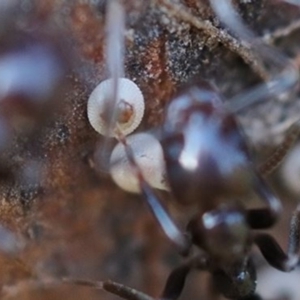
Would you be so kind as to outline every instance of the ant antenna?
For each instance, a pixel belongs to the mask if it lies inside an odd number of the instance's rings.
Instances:
[[[105,26],[106,32],[106,51],[107,73],[111,80],[110,88],[108,92],[108,99],[103,116],[105,117],[105,123],[110,125],[106,127],[104,136],[106,137],[104,141],[100,155],[101,166],[106,170],[109,168],[107,162],[108,153],[111,146],[112,140],[108,137],[112,134],[117,118],[117,111],[115,108],[119,100],[119,79],[124,76],[124,70],[123,66],[124,60],[124,40],[125,18],[124,10],[122,4],[117,0],[107,1],[106,18]]]
[[[102,81],[92,92],[88,100],[88,106],[87,113],[91,126],[99,133],[106,137],[101,148],[99,160],[101,169],[108,172],[108,158],[111,148],[112,139],[108,137],[115,137],[119,139],[118,132],[122,132],[123,135],[127,135],[136,129],[142,120],[145,106],[143,94],[137,85],[132,81],[124,77],[124,44],[125,14],[122,4],[117,0],[112,0],[107,2],[106,17],[106,21],[105,25],[106,31],[106,45],[105,49],[106,55],[106,66],[109,79]]]

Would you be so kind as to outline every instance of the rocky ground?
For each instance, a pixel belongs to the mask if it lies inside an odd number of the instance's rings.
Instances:
[[[163,235],[144,204],[142,197],[125,193],[117,187],[99,165],[99,155],[104,139],[91,128],[86,115],[87,100],[91,92],[99,82],[107,77],[105,69],[104,41],[105,1],[64,0],[24,1],[3,1],[0,5],[0,63],[5,54],[33,43],[40,43],[54,48],[61,61],[60,66],[64,74],[57,87],[48,98],[47,107],[41,105],[35,110],[29,106],[17,110],[8,103],[1,114],[10,126],[9,135],[1,156],[0,212],[1,216],[0,244],[1,253],[0,281],[3,299],[38,299],[112,299],[116,298],[104,292],[84,287],[55,284],[36,284],[51,278],[69,277],[96,280],[112,279],[132,286],[155,296],[159,295],[169,271],[180,262],[180,258]],[[146,103],[146,114],[138,131],[148,130],[162,124],[164,111],[174,92],[184,83],[196,76],[200,76],[216,85],[226,99],[264,82],[265,78],[274,76],[272,67],[265,67],[251,50],[243,46],[221,27],[207,1],[185,0],[176,1],[156,0],[147,1],[132,0],[125,1],[126,17],[126,43],[125,70],[126,76],[138,84],[143,92]],[[300,9],[279,1],[241,0],[235,2],[242,17],[258,36],[299,65]],[[291,123],[299,117],[298,90],[277,99],[270,99],[262,104],[248,108],[238,116],[258,161],[262,161],[280,140]],[[277,173],[270,177],[271,183],[283,200],[285,209],[282,220],[273,231],[284,248],[288,239],[287,228],[290,211],[296,204],[297,195],[282,185],[282,177]],[[192,273],[181,299],[209,299],[206,293],[207,275]],[[187,219],[183,209],[174,206],[170,195],[162,194],[174,216],[184,225]],[[197,27],[197,20],[209,20],[214,27],[214,31]],[[181,11],[192,14],[194,18],[189,21],[170,4],[180,5]],[[259,258],[258,264],[265,264]]]

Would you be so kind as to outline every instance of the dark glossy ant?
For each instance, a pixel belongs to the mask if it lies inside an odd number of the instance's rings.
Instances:
[[[285,272],[289,272],[297,266],[299,258],[300,218],[300,207],[297,208],[291,220],[290,226],[288,250],[286,254],[271,235],[252,231],[270,228],[276,223],[281,211],[281,203],[260,174],[260,170],[253,165],[253,160],[244,136],[233,114],[224,107],[221,97],[212,85],[202,80],[197,80],[183,88],[171,102],[166,112],[166,118],[160,132],[160,140],[164,155],[169,185],[175,201],[183,205],[196,204],[199,210],[189,222],[185,232],[181,231],[174,222],[149,184],[144,179],[141,171],[136,163],[134,150],[121,137],[121,141],[125,146],[125,150],[138,178],[142,194],[153,214],[167,236],[183,256],[188,256],[193,245],[198,247],[199,253],[191,258],[171,272],[160,298],[174,300],[180,296],[187,276],[192,269],[211,272],[214,289],[229,299],[248,300],[262,299],[255,293],[256,281],[256,270],[250,254],[252,245],[256,245],[271,266]],[[149,300],[151,297],[113,282],[103,282],[100,287],[126,299]],[[267,207],[254,209],[247,209],[242,199],[253,189]],[[77,281],[77,283],[95,286],[95,283]]]
[[[213,284],[219,292],[229,299],[259,299],[255,293],[256,279],[256,270],[249,254],[253,244],[257,245],[268,263],[279,270],[287,272],[295,268],[298,262],[300,226],[300,208],[296,210],[291,220],[289,244],[287,254],[283,251],[271,235],[263,233],[252,232],[252,229],[260,230],[272,227],[279,217],[281,209],[280,201],[268,186],[253,163],[244,137],[233,114],[225,109],[222,100],[216,90],[207,82],[199,80],[185,87],[171,102],[166,113],[166,119],[161,130],[161,142],[165,160],[169,185],[175,200],[182,205],[197,204],[198,211],[188,224],[185,232],[181,232],[175,224],[148,183],[143,178],[142,174],[135,164],[143,196],[155,217],[167,236],[184,256],[189,253],[192,245],[199,247],[202,253],[193,257],[172,272],[169,277],[161,297],[163,299],[177,299],[181,294],[186,277],[192,269],[209,271],[212,275]],[[247,209],[241,200],[253,189],[266,205],[266,208]],[[134,154],[128,146],[127,154],[134,165]]]
[[[285,91],[294,86],[298,79],[297,70],[276,52],[257,41],[250,31],[244,27],[228,1],[211,1],[212,6],[223,22],[249,44],[269,63],[274,63],[280,70],[279,75],[270,79],[268,83],[236,97],[225,104],[215,88],[208,82],[198,79],[190,83],[175,96],[166,110],[166,118],[159,131],[159,140],[161,144],[166,167],[167,180],[173,197],[179,204],[185,205],[194,204],[199,209],[189,222],[184,232],[179,229],[144,176],[142,171],[136,162],[135,151],[120,130],[116,129],[116,135],[124,147],[127,158],[136,176],[142,194],[152,213],[166,235],[183,256],[189,256],[192,246],[197,246],[198,254],[190,258],[183,264],[172,271],[168,278],[160,299],[175,300],[180,296],[187,276],[192,269],[211,272],[214,289],[229,299],[244,300],[262,299],[255,293],[256,283],[256,270],[250,254],[252,245],[257,246],[269,264],[275,268],[285,272],[293,270],[299,262],[300,226],[300,206],[296,209],[290,223],[289,244],[286,254],[271,235],[254,231],[271,228],[276,222],[281,213],[281,203],[262,177],[261,171],[269,168],[270,162],[272,167],[281,160],[295,139],[295,135],[298,131],[298,126],[265,164],[259,168],[255,166],[244,136],[233,113],[250,104]],[[103,288],[126,299],[146,300],[152,298],[129,288],[112,282],[105,282],[98,286],[96,283],[77,281],[75,282]],[[266,206],[262,208],[252,209],[246,208],[243,200],[253,189]]]

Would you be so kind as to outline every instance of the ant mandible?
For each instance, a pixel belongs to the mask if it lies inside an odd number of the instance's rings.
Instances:
[[[249,44],[268,62],[275,63],[280,70],[279,75],[270,79],[268,83],[240,96],[225,104],[217,91],[210,83],[198,79],[190,83],[175,96],[166,110],[166,118],[160,130],[159,137],[166,165],[166,172],[170,189],[176,201],[182,205],[196,204],[199,210],[188,223],[186,231],[182,232],[177,226],[151,187],[144,178],[143,172],[136,162],[134,150],[120,131],[116,130],[116,135],[124,147],[125,154],[137,178],[142,195],[163,231],[183,256],[188,256],[193,245],[199,249],[199,253],[171,272],[160,298],[174,300],[180,296],[188,273],[193,269],[211,272],[213,285],[219,293],[230,299],[243,300],[262,299],[255,293],[256,283],[256,270],[250,254],[251,246],[255,244],[271,266],[285,272],[293,270],[299,262],[300,226],[300,207],[296,209],[290,224],[288,252],[286,254],[271,235],[251,231],[271,228],[276,223],[281,211],[281,203],[265,181],[253,161],[249,148],[234,115],[236,111],[250,104],[285,91],[294,86],[298,79],[297,70],[290,64],[286,64],[287,60],[259,42],[239,19],[229,1],[221,1],[211,0],[211,5],[219,17],[232,31]],[[104,282],[101,287],[126,299],[152,299],[150,297],[128,288],[111,282]],[[246,208],[242,199],[253,189],[265,204],[264,208],[250,209]],[[241,103],[242,98],[247,105]],[[283,149],[283,144],[279,150]]]

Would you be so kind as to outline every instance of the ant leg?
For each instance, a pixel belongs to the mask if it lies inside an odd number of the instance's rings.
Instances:
[[[166,209],[161,202],[150,185],[140,176],[139,180],[142,193],[151,211],[156,219],[159,223],[167,237],[176,245],[181,255],[185,256],[188,255],[189,251],[191,247],[191,241],[188,235],[181,232],[176,225],[169,214]]]
[[[148,183],[145,179],[143,175],[141,170],[135,160],[133,151],[122,132],[116,128],[115,132],[118,138],[119,142],[123,144],[127,158],[129,162],[138,181],[141,192],[150,210],[160,225],[163,231],[173,244],[178,248],[179,252],[183,255],[187,255],[190,249],[191,245],[191,239],[184,233],[180,230],[166,209],[161,202],[159,198],[155,193],[153,189]]]
[[[265,176],[271,173],[279,166],[295,143],[297,141],[300,134],[300,120],[298,120],[292,125],[291,126],[286,134],[285,138],[282,143],[278,146],[270,157],[262,164],[258,167],[258,169],[259,173],[263,176]]]
[[[111,149],[111,143],[112,139],[108,137],[114,137],[114,131],[117,126],[121,128],[125,135],[129,134],[139,125],[142,120],[144,112],[144,100],[142,92],[134,82],[124,77],[124,56],[125,38],[124,34],[125,30],[125,15],[124,4],[119,0],[112,0],[106,2],[105,27],[105,35],[106,45],[105,49],[106,57],[106,64],[107,74],[109,78],[103,81],[94,89],[89,98],[88,103],[88,118],[93,128],[99,133],[106,137],[102,144],[100,155],[100,166],[104,171],[108,171],[107,159]]]
[[[207,270],[209,266],[208,260],[203,255],[199,255],[190,259],[185,263],[178,267],[172,271],[168,278],[162,295],[159,299],[169,300],[173,300],[177,299],[180,295],[182,291],[184,286],[185,280],[188,274],[192,269]],[[110,280],[104,281],[94,281],[77,279],[67,278],[62,279],[62,283],[78,285],[90,287],[97,289],[101,289],[127,300],[155,300],[154,298],[144,293],[137,290],[116,282]]]
[[[263,255],[270,265],[284,272],[288,272],[294,269],[297,265],[299,261],[300,235],[300,206],[299,204],[293,215],[290,223],[289,236],[288,249],[287,254],[284,252],[276,241],[271,235],[267,234],[258,234],[254,235],[254,242],[256,243]]]
[[[125,14],[123,6],[118,0],[114,0],[112,1],[108,1],[107,6],[107,13],[105,22],[106,36],[106,41],[107,45],[105,49],[106,53],[107,61],[107,71],[113,82],[111,90],[109,96],[111,103],[109,107],[107,107],[108,118],[108,123],[111,126],[106,130],[108,131],[106,135],[107,137],[113,131],[113,127],[116,122],[116,105],[118,102],[119,78],[124,77],[124,46],[125,40],[124,36],[125,26]]]
[[[204,256],[201,255],[194,257],[189,260],[185,263],[173,270],[170,274],[168,278],[162,294],[160,298],[161,299],[173,300],[178,299],[181,294],[184,287],[185,281],[187,276],[192,269],[205,270],[209,269],[209,262],[207,258]]]
[[[259,295],[255,293],[256,294],[254,294],[250,296],[245,298],[239,299],[237,300],[263,300]]]
[[[108,171],[107,158],[111,149],[112,141],[111,136],[115,125],[117,121],[117,111],[118,113],[117,105],[119,102],[120,82],[120,78],[124,77],[124,49],[125,39],[124,35],[125,29],[125,13],[123,5],[119,0],[113,0],[111,1],[107,1],[106,7],[105,26],[105,35],[106,45],[105,49],[106,59],[106,65],[107,77],[111,78],[111,84],[110,88],[107,92],[107,100],[101,113],[104,119],[105,128],[103,129],[105,138],[101,149],[100,156],[101,168],[104,171]]]
[[[265,229],[270,227],[274,225],[278,218],[281,211],[282,206],[280,201],[269,187],[268,185],[260,175],[256,174],[256,177],[254,183],[254,188],[256,192],[268,206],[266,208],[252,209],[248,209],[246,213],[247,222],[252,229]]]
[[[90,287],[96,289],[104,290],[105,291],[118,296],[124,299],[129,300],[155,300],[155,299],[148,295],[135,289],[131,288],[127,286],[110,280],[104,281],[94,281],[77,279],[65,278],[62,281],[63,283],[83,286]]]
[[[270,80],[265,84],[260,85],[240,95],[233,97],[225,106],[232,112],[236,112],[248,106],[268,98],[271,97],[275,97],[294,88],[298,82],[299,76],[297,67],[284,56],[275,49],[264,44],[262,40],[258,38],[246,27],[234,8],[232,1],[224,0],[210,0],[211,6],[222,22],[224,22],[230,30],[238,36],[245,43],[257,53],[268,67],[274,69],[269,72]],[[271,74],[276,74],[275,76]]]
[[[269,188],[267,184],[260,175],[256,175],[256,179],[255,188],[257,192],[268,204],[269,208],[263,209],[252,209],[247,211],[247,219],[249,224],[251,228],[256,229],[262,229],[270,227],[275,223],[277,218],[280,211],[281,205],[279,200],[273,193]],[[259,166],[257,173],[261,174],[262,176],[266,176],[274,171],[284,159],[288,152],[297,140],[300,134],[300,119],[290,127],[284,140],[277,148],[268,160]]]

